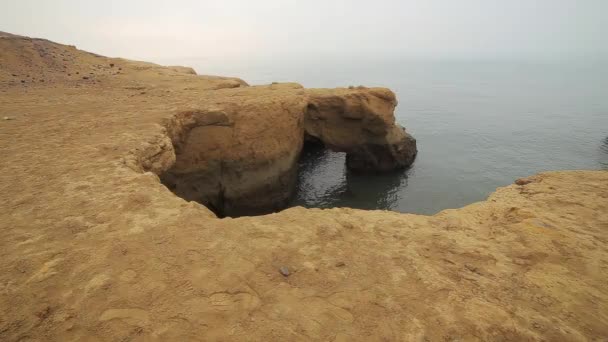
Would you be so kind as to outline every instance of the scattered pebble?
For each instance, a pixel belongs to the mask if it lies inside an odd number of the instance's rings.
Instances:
[[[335,264],[335,267],[343,267],[347,265],[343,262],[339,262]]]
[[[2,120],[8,120],[6,121],[11,120],[15,119],[7,116],[2,118],[4,119]]]
[[[279,271],[283,276],[288,277],[290,275],[290,271],[289,270],[286,266],[283,266],[279,268]]]

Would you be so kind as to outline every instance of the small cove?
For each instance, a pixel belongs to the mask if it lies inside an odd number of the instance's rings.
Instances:
[[[556,64],[512,62],[422,61],[406,61],[392,60],[371,62],[310,63],[287,65],[250,65],[239,67],[213,67],[191,60],[182,60],[180,64],[193,65],[200,74],[236,75],[255,85],[276,82],[296,81],[307,87],[334,87],[354,85],[384,86],[394,90],[399,101],[395,117],[418,141],[419,154],[413,166],[404,172],[381,175],[359,175],[348,172],[344,164],[344,154],[321,149],[306,150],[301,159],[298,192],[291,204],[309,207],[349,207],[365,209],[383,209],[422,214],[433,214],[444,209],[460,207],[484,199],[498,187],[510,184],[516,179],[544,171],[582,169],[608,169],[608,68],[603,64],[582,61]]]

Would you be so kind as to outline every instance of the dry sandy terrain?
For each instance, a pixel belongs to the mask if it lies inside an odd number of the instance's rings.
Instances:
[[[241,80],[195,76],[186,68],[168,68],[87,54],[72,47],[0,34],[0,120],[0,149],[0,340],[5,341],[224,341],[241,340],[268,341],[320,340],[329,341],[438,341],[467,340],[518,341],[605,341],[608,337],[608,171],[552,172],[534,176],[497,190],[487,201],[429,216],[339,208],[328,210],[294,208],[264,216],[219,219],[202,205],[179,198],[160,183],[158,176],[176,161],[165,124],[180,110],[219,108],[249,115],[263,136],[271,115],[298,115],[289,108],[300,100],[293,85],[246,87]],[[252,132],[251,149],[261,157],[282,153],[280,136],[259,146]],[[289,277],[278,272],[281,266],[289,269]]]

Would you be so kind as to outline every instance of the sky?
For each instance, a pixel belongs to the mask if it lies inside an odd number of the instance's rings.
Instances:
[[[431,59],[509,59],[532,60],[608,59],[608,0],[333,0],[212,0],[135,1],[121,0],[0,0],[0,31],[49,39],[108,56],[154,61],[186,59],[204,59],[210,62],[233,63],[256,60],[291,60],[373,58],[380,56]]]

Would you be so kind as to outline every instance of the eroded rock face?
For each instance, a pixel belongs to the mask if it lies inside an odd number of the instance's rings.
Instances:
[[[237,216],[262,214],[280,210],[286,206],[295,189],[297,173],[297,164],[303,142],[303,117],[306,106],[305,97],[292,93],[292,86],[285,86],[283,90],[276,91],[276,98],[262,96],[245,99],[237,104],[219,104],[211,108],[183,111],[166,123],[167,132],[173,142],[176,158],[175,164],[161,175],[162,182],[179,196],[188,200],[193,200],[204,204],[221,216]],[[255,89],[244,89],[243,95],[251,93]],[[263,93],[264,89],[258,89],[258,93]]]
[[[386,171],[390,171],[407,167],[413,163],[417,154],[416,140],[410,134],[406,133],[404,128],[396,124],[379,143],[372,142],[357,146],[347,153],[346,159],[347,167],[352,170],[370,172],[378,171],[382,172]]]
[[[358,171],[388,171],[407,167],[412,164],[417,153],[416,140],[406,132],[404,128],[395,123],[394,111],[397,101],[393,92],[388,89],[359,87],[346,89],[317,89],[309,90],[309,100],[305,120],[305,127],[306,133],[320,140],[329,148],[335,151],[347,152],[347,165],[350,169]]]
[[[221,216],[237,216],[269,213],[286,207],[295,190],[298,161],[305,136],[315,138],[331,149],[348,152],[347,165],[354,170],[385,171],[401,168],[410,165],[416,153],[415,140],[394,123],[393,110],[397,102],[391,90],[381,88],[333,89],[303,89],[299,84],[274,84],[262,87],[245,87],[239,94],[241,102],[221,103],[205,108],[181,111],[164,125],[175,149],[175,164],[160,176],[163,183],[182,198],[203,203]]]

